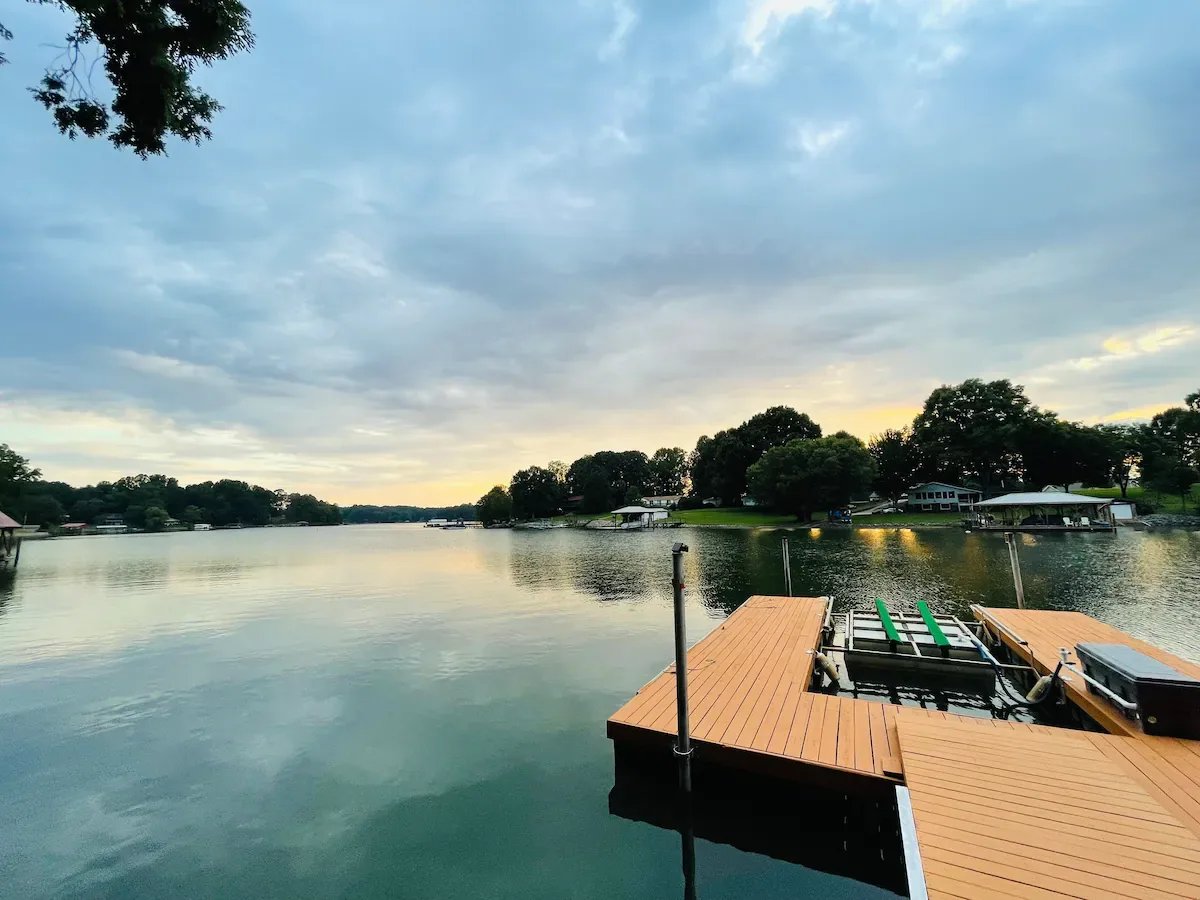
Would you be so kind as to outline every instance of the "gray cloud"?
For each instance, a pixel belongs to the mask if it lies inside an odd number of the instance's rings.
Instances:
[[[686,442],[778,401],[808,409],[830,426],[869,429],[903,417],[934,384],[982,373],[1028,381],[1035,400],[1093,419],[1183,396],[1192,338],[1088,371],[1067,363],[1098,354],[1105,339],[1196,323],[1197,126],[1200,56],[1188,37],[1200,23],[1196,10],[1119,4],[833,2],[772,22],[749,44],[741,3],[384,4],[359,0],[337,6],[264,2],[254,8],[259,48],[200,76],[226,105],[212,143],[144,164],[95,143],[63,142],[18,88],[37,77],[37,36],[56,33],[40,8],[18,9],[9,88],[0,165],[18,174],[0,201],[0,351],[9,363],[0,405],[48,473],[93,478],[162,461],[214,476],[219,464],[272,482],[308,483],[350,500],[377,484],[381,500],[458,495],[529,463],[601,447]],[[143,453],[100,442],[90,452],[65,424],[72,412],[125,423]],[[187,460],[189,443],[205,447],[207,463]]]

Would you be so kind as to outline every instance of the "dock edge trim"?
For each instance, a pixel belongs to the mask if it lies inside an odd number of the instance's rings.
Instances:
[[[916,825],[908,789],[902,786],[897,786],[896,795],[908,887],[910,900],[928,900],[926,881],[918,843]]]

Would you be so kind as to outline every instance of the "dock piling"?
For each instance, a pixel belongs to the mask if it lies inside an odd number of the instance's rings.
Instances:
[[[688,552],[688,546],[677,541],[672,548],[673,575],[672,580],[673,596],[678,736],[674,752],[679,762],[679,787],[685,793],[691,793],[691,756],[692,752],[688,714],[686,629],[683,592],[684,588],[682,562],[682,554]]]
[[[782,540],[782,553],[784,573],[784,580],[786,595],[790,597],[793,595],[790,560],[790,556],[789,539],[785,536]]]
[[[1005,532],[1004,535],[1010,558],[1018,609],[1025,609],[1025,602],[1022,578],[1016,543],[1013,532]]]
[[[681,839],[681,861],[684,880],[684,900],[696,900],[696,865],[694,827],[691,819],[690,812],[687,812],[680,831]]]

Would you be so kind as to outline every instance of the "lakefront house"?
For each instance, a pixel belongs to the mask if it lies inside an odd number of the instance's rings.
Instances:
[[[982,499],[982,493],[960,486],[938,482],[929,482],[909,488],[907,510],[956,512]]]

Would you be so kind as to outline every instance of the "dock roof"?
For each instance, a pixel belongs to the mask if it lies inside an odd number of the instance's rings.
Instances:
[[[1050,492],[1041,491],[1012,493],[975,503],[973,507],[1046,506],[1107,505],[1113,502],[1108,498],[1101,498],[1065,492]]]
[[[0,511],[0,529],[11,529],[22,528],[21,524],[2,511]]]

